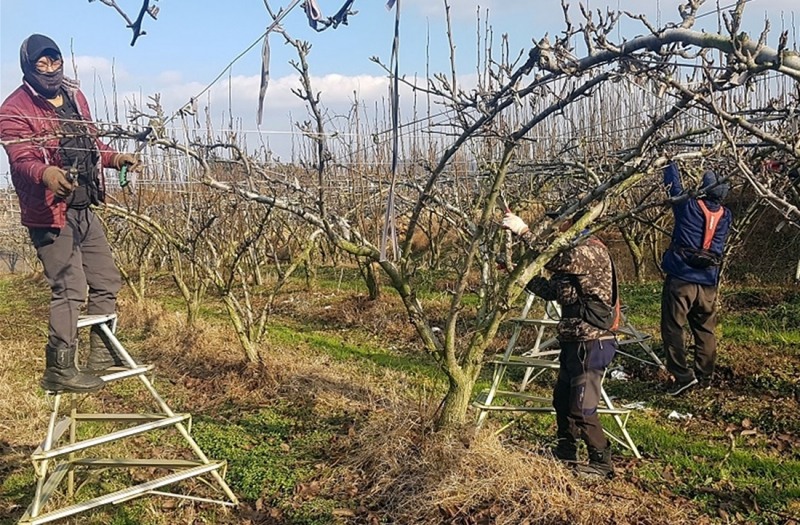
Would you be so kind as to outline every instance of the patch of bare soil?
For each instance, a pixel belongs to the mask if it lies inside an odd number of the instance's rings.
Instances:
[[[728,433],[747,436],[750,440],[762,440],[777,453],[786,457],[800,458],[800,368],[800,356],[790,355],[784,352],[755,345],[739,345],[723,345],[726,364],[718,367],[716,377],[701,406],[701,415],[715,422]]]
[[[722,302],[726,310],[733,311],[743,311],[751,309],[759,309],[768,308],[780,303],[788,303],[797,302],[797,298],[800,293],[799,291],[790,287],[778,288],[764,288],[757,289],[745,288],[727,290],[723,293]]]

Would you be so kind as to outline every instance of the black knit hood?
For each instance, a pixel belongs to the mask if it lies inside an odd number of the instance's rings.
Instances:
[[[64,76],[63,65],[56,71],[41,74],[36,68],[36,62],[43,56],[47,54],[62,56],[59,48],[53,40],[46,36],[38,34],[33,34],[24,40],[20,49],[20,62],[24,80],[39,94],[47,98],[53,98],[57,96],[59,90],[62,86]]]
[[[709,170],[703,174],[701,190],[705,192],[707,200],[717,203],[722,203],[725,199],[729,191],[730,187],[729,183],[723,182],[722,178],[713,171]]]

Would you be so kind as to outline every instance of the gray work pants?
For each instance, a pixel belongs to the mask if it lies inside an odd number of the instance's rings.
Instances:
[[[48,347],[55,349],[71,346],[77,340],[77,322],[81,306],[86,302],[88,289],[88,300],[87,313],[91,315],[115,313],[116,309],[116,297],[122,285],[121,275],[115,265],[111,251],[100,221],[90,209],[77,210],[67,209],[66,225],[62,229],[50,228],[29,228],[30,236],[44,269],[44,274],[51,288]]]
[[[685,383],[695,379],[710,379],[714,371],[717,345],[714,331],[717,323],[717,313],[715,305],[718,287],[692,283],[670,276],[665,281],[662,292],[661,333],[667,360],[667,368],[679,382]],[[694,363],[692,369],[687,362],[687,353],[684,342],[683,328],[687,321],[694,339]]]

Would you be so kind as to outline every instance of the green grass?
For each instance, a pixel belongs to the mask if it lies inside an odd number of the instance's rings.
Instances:
[[[233,490],[244,499],[252,501],[260,500],[271,506],[282,509],[287,524],[322,525],[332,522],[333,503],[323,497],[313,497],[297,505],[292,497],[296,487],[308,480],[316,473],[314,464],[326,457],[326,450],[337,429],[341,427],[341,420],[335,415],[321,418],[315,417],[310,412],[299,407],[278,404],[274,407],[264,408],[246,413],[234,421],[204,417],[196,419],[193,433],[198,443],[209,457],[226,459],[228,463],[228,481]]]
[[[13,285],[11,281],[5,280],[0,280],[0,315],[6,316],[22,308],[28,308],[28,305],[20,298],[12,297],[11,289]]]
[[[122,507],[113,515],[108,523],[111,525],[138,525],[144,522],[146,513],[142,502],[137,501],[132,504],[126,505]]]
[[[24,508],[28,506],[33,498],[33,491],[31,490],[35,485],[35,479],[33,469],[32,468],[10,473],[0,484],[0,493],[9,501],[15,502]],[[6,523],[1,518],[0,523]]]
[[[620,285],[620,295],[622,302],[627,308],[627,317],[632,322],[640,329],[658,327],[660,320],[661,287],[660,283],[647,283],[649,284],[638,285],[628,284],[624,285]]]
[[[411,355],[396,353],[385,348],[366,344],[347,341],[337,334],[329,334],[319,330],[306,329],[302,326],[291,327],[287,325],[272,324],[268,330],[270,339],[281,344],[292,345],[301,340],[308,345],[311,350],[321,352],[335,359],[342,361],[350,361],[355,360],[367,365],[373,371],[383,368],[404,372],[413,376],[431,379],[438,379],[442,377],[437,364],[427,354]],[[353,334],[348,334],[348,340],[353,339]]]
[[[723,302],[754,302],[756,306],[733,309],[723,305],[720,315],[718,326],[721,339],[728,343],[766,345],[779,347],[795,355],[800,355],[800,294],[790,295],[787,301],[781,301],[765,306],[760,306],[770,300],[763,295],[771,293],[761,289],[723,289]],[[639,328],[657,335],[660,322],[660,283],[650,283],[642,285],[621,285],[621,294],[624,303],[628,309],[628,318]]]
[[[642,449],[648,451],[652,459],[642,464],[637,470],[637,474],[647,481],[658,484],[664,481],[666,471],[676,479],[669,483],[669,489],[690,498],[698,497],[707,504],[709,513],[714,512],[714,506],[723,503],[737,507],[737,511],[750,514],[753,519],[759,518],[754,508],[747,509],[748,498],[743,495],[749,495],[760,509],[781,512],[789,500],[800,498],[800,461],[782,458],[767,454],[750,445],[746,439],[737,436],[733,441],[722,433],[714,432],[707,434],[685,431],[676,424],[670,424],[642,415],[638,415],[631,425],[631,434]]]
[[[771,312],[763,312],[756,311],[739,314],[725,314],[722,318],[721,323],[722,337],[730,341],[740,343],[754,343],[762,345],[770,345],[786,347],[797,355],[800,342],[800,331],[796,330],[800,326],[800,322],[787,321],[785,317],[777,317]],[[780,304],[775,308],[781,308]]]

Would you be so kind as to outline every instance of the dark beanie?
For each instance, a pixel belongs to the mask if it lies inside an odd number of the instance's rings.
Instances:
[[[723,202],[729,191],[730,187],[728,183],[720,182],[721,178],[714,171],[708,170],[703,175],[701,189],[701,191],[705,193],[707,199],[714,202],[719,203]]]
[[[36,92],[48,98],[52,98],[57,95],[63,80],[63,67],[56,71],[47,73],[41,73],[36,68],[36,61],[48,53],[58,57],[62,56],[59,48],[53,40],[46,36],[38,34],[33,34],[23,41],[20,50],[20,63],[24,80],[34,88]]]

